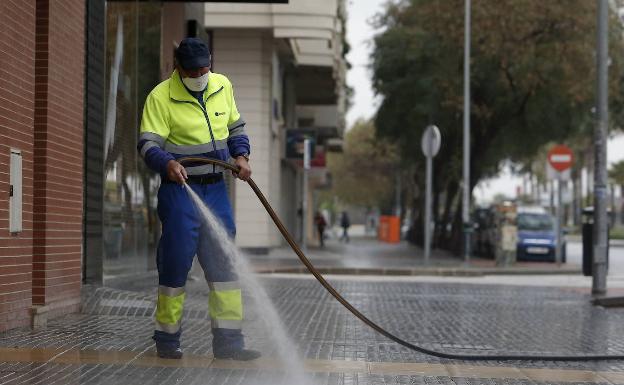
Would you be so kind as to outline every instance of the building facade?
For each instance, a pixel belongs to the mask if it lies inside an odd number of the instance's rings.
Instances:
[[[327,184],[327,175],[324,165],[324,154],[331,146],[332,140],[340,138],[344,129],[346,64],[343,56],[344,22],[346,17],[344,2],[337,0],[324,0],[318,1],[292,0],[287,4],[246,4],[206,3],[204,23],[213,42],[214,70],[225,72],[234,84],[239,109],[244,112],[252,146],[253,176],[291,232],[301,238],[302,220],[307,222],[307,242],[315,242],[313,220],[315,207],[314,190]],[[238,246],[262,251],[282,244],[282,239],[268,216],[251,191],[243,185],[236,185],[235,198]],[[308,136],[313,142],[316,162],[312,162],[308,186],[307,204],[303,205],[302,160],[287,151],[292,142]]]
[[[83,149],[84,47],[84,2],[79,0],[31,1],[7,1],[0,2],[0,22],[4,29],[0,41],[0,156],[0,250],[0,330],[43,322],[47,317],[79,310],[82,254]]]
[[[287,145],[293,133],[313,136],[321,155],[330,137],[338,137],[342,129],[344,65],[340,51],[344,11],[339,1],[321,1],[312,6],[298,0],[287,4],[238,4],[135,1],[73,0],[7,0],[0,2],[0,22],[4,29],[0,41],[0,192],[5,198],[0,200],[0,331],[25,325],[44,326],[47,319],[79,310],[81,287],[84,283],[114,285],[117,281],[148,274],[155,269],[155,248],[161,232],[155,208],[159,177],[147,169],[135,151],[143,103],[150,90],[173,72],[175,45],[186,36],[201,36],[212,46],[215,71],[225,73],[234,84],[238,106],[246,121],[252,143],[253,177],[294,233],[301,227],[301,161],[287,155]],[[238,245],[253,250],[264,251],[283,243],[250,189],[228,180],[238,226]],[[226,17],[244,18],[246,28],[230,28]],[[314,167],[311,180],[322,184],[323,167]]]

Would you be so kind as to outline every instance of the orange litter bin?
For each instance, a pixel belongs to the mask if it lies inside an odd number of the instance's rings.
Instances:
[[[378,238],[381,241],[392,243],[396,243],[400,242],[400,218],[397,216],[380,216]]]

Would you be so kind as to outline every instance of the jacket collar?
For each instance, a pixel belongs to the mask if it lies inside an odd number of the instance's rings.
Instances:
[[[179,73],[176,68],[172,74],[170,78],[170,98],[178,101],[193,102],[198,102],[188,91],[182,82],[181,77]],[[218,83],[216,78],[212,72],[210,72],[208,78],[208,85],[203,95],[204,101],[208,98],[208,96],[218,91],[222,88],[222,85]]]

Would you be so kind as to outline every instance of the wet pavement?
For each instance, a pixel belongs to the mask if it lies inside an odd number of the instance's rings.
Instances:
[[[398,336],[429,349],[468,354],[624,354],[624,309],[594,307],[590,302],[591,279],[578,274],[578,259],[572,255],[565,271],[553,264],[526,264],[485,276],[495,268],[490,260],[474,259],[467,270],[462,261],[440,251],[435,253],[429,266],[424,266],[420,250],[406,243],[391,245],[360,237],[347,245],[330,241],[325,249],[311,248],[308,254],[314,264],[328,271],[349,275],[330,275],[329,279],[346,298],[371,319]],[[84,286],[81,312],[50,321],[45,329],[34,331],[26,328],[0,333],[0,384],[242,384],[263,385],[292,384],[281,363],[268,326],[263,321],[263,309],[255,302],[253,293],[245,293],[245,332],[248,347],[262,351],[263,359],[249,363],[215,360],[211,353],[211,338],[207,307],[208,288],[200,272],[194,270],[188,283],[183,326],[184,359],[180,361],[163,360],[156,357],[152,340],[157,278],[154,273],[109,279],[104,287]],[[590,363],[537,361],[521,362],[486,361],[474,362],[440,359],[411,351],[377,334],[349,313],[307,274],[260,274],[260,276],[314,384],[624,384],[624,361],[611,361]],[[284,247],[265,255],[251,255],[250,260],[256,271],[290,271],[300,264],[294,254]],[[617,271],[609,276],[610,293],[624,288],[624,275]]]
[[[262,311],[247,294],[244,330],[248,347],[263,351],[263,360],[249,363],[214,360],[211,354],[210,326],[207,315],[207,285],[201,281],[190,281],[183,325],[184,361],[170,361],[156,358],[151,338],[153,322],[156,276],[148,275],[111,288],[84,287],[83,314],[73,314],[51,321],[45,330],[17,329],[0,334],[0,384],[286,384],[270,335],[261,325]],[[420,277],[388,277],[343,276],[329,278],[342,294],[366,315],[398,336],[431,349],[460,353],[568,354],[589,353],[624,354],[624,309],[606,309],[591,306],[589,295],[568,288],[449,282],[443,276],[434,282],[422,282]],[[593,363],[533,361],[529,362],[469,362],[440,359],[411,351],[385,339],[368,328],[332,299],[314,280],[302,275],[263,275],[261,279],[272,299],[316,384],[624,384],[624,361]]]
[[[579,274],[581,270],[581,257],[574,258],[574,261],[560,266],[547,262],[519,262],[509,267],[497,267],[494,260],[472,256],[469,267],[465,265],[464,260],[454,256],[449,252],[441,250],[433,250],[430,260],[426,264],[421,249],[405,241],[395,244],[379,242],[371,237],[360,237],[347,244],[333,240],[328,241],[324,248],[310,247],[305,254],[322,273],[332,274],[405,275],[473,275],[498,274]],[[269,253],[261,255],[250,255],[250,260],[256,271],[268,273],[301,273],[306,271],[294,253],[288,246],[274,249]]]

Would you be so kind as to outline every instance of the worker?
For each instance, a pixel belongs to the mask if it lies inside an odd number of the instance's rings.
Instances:
[[[183,184],[194,191],[222,222],[231,237],[235,236],[235,224],[223,177],[224,169],[216,165],[201,163],[181,165],[176,159],[189,156],[210,158],[228,161],[231,157],[240,169],[236,176],[246,182],[252,173],[249,164],[250,145],[243,120],[237,109],[231,82],[223,75],[211,72],[211,56],[207,44],[198,38],[184,38],[175,51],[176,68],[170,77],[155,87],[146,98],[137,147],[148,167],[161,174],[161,183],[158,194],[158,214],[162,224],[162,232],[157,251],[157,263],[159,282],[156,315],[156,329],[153,336],[158,356],[162,358],[179,359],[184,355],[180,347],[181,325],[187,276],[196,253],[211,290],[208,298],[213,340],[213,353],[217,359],[251,360],[260,357],[260,352],[245,349],[242,331],[243,309],[241,288],[228,256],[220,255],[222,248],[206,245],[209,239],[199,238],[203,231],[207,231]]]

